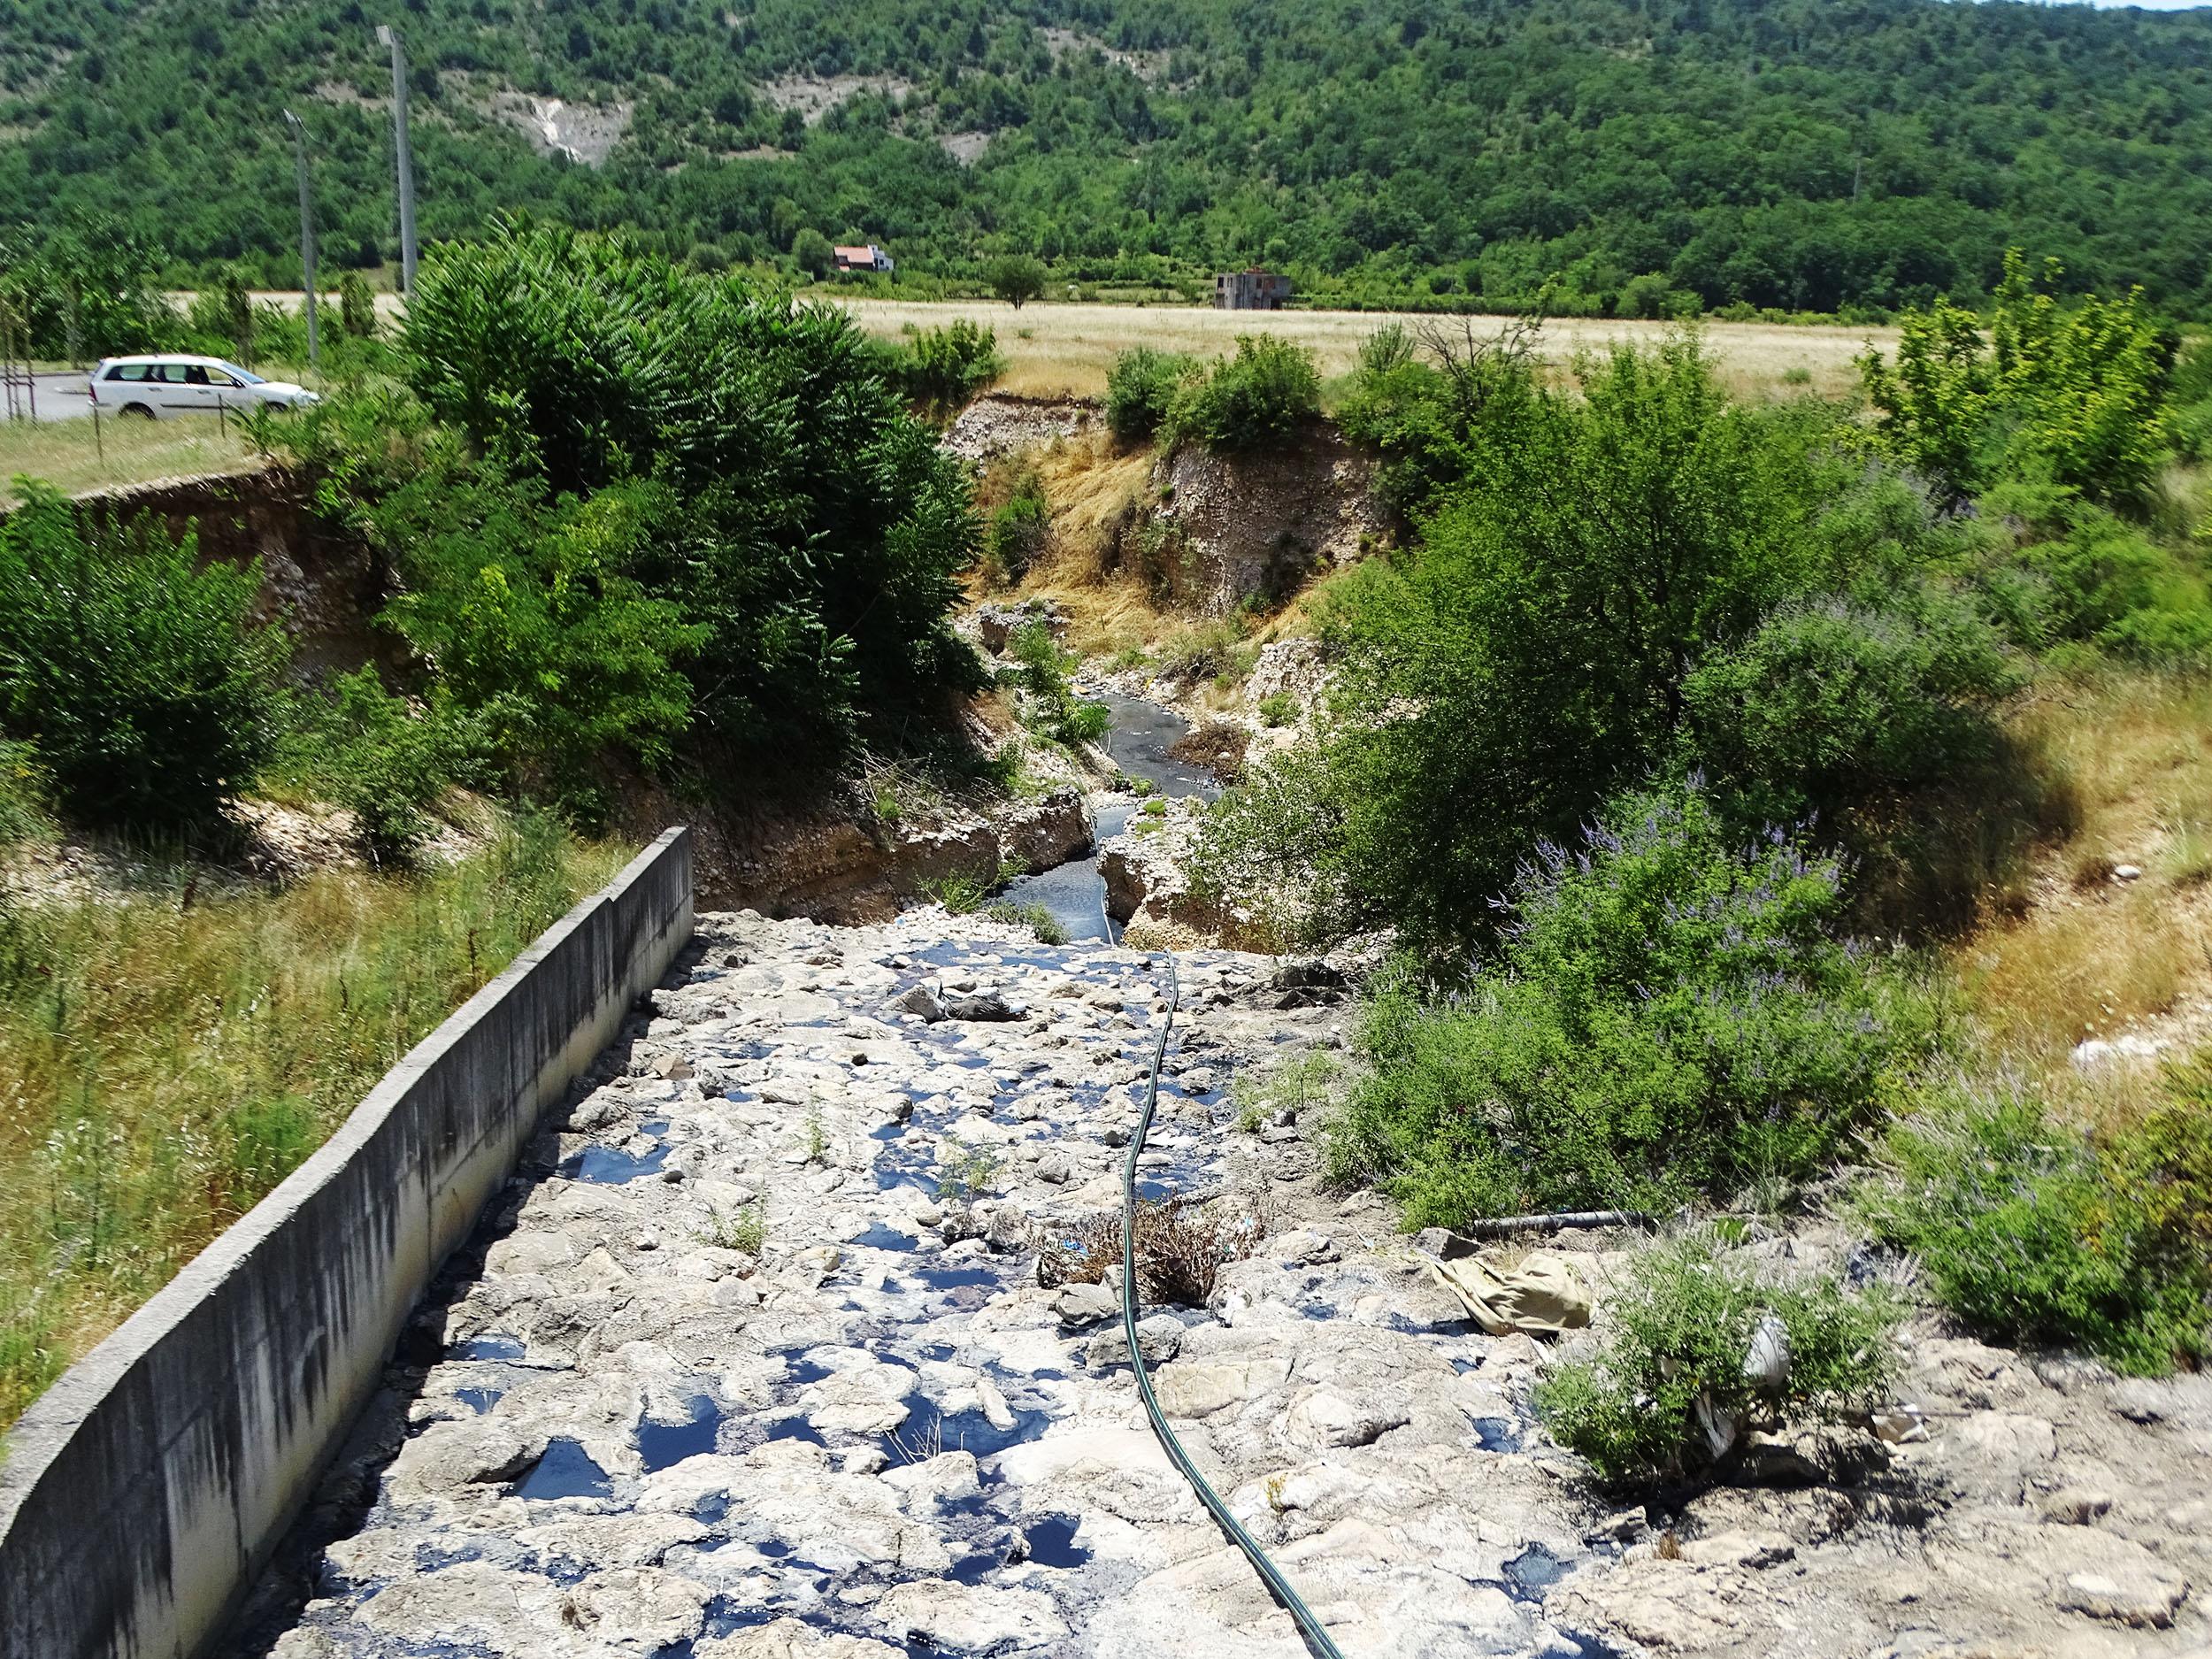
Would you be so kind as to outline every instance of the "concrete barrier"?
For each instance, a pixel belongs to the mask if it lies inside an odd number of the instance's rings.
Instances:
[[[428,1037],[377,1085],[329,1141],[34,1404],[0,1448],[0,1659],[192,1659],[211,1641],[311,1492],[316,1478],[370,1396],[421,1292],[514,1168],[542,1112],[615,1034],[635,998],[657,982],[693,929],[693,885],[688,832],[667,831],[603,891],[581,903]]]

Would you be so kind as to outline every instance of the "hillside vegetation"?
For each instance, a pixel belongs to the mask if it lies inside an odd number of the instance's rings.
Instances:
[[[1287,267],[1309,293],[1495,307],[1526,303],[1549,283],[1551,309],[1654,315],[1733,304],[1826,311],[1986,294],[2008,239],[2062,257],[2075,284],[2110,293],[2140,282],[2157,303],[2186,314],[2212,311],[2212,283],[2195,229],[2212,208],[2212,15],[1934,0],[1547,0],[1437,8],[1409,0],[1303,0],[1257,8],[1221,0],[1037,0],[1014,11],[967,0],[876,0],[834,7],[770,0],[741,10],[636,0],[576,0],[541,10],[505,0],[419,0],[400,15],[413,50],[422,230],[431,239],[479,234],[496,211],[521,207],[588,227],[636,226],[703,264],[766,259],[821,270],[832,240],[861,234],[889,242],[908,274],[980,278],[1002,254],[1041,255],[1054,280],[1177,284],[1247,260]],[[96,214],[186,268],[237,259],[265,279],[294,280],[295,210],[282,104],[302,113],[315,141],[326,257],[341,266],[377,265],[393,253],[387,73],[368,13],[349,0],[222,7],[190,0],[4,0],[0,7],[0,218],[42,236]],[[558,98],[590,163],[541,150],[532,101]],[[84,219],[91,243],[112,246],[115,227]]]

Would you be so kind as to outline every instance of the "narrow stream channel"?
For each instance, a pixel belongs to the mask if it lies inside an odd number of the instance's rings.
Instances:
[[[1088,856],[1014,882],[1004,895],[1010,902],[1041,904],[1063,927],[1071,941],[1112,939],[1105,908],[1105,884],[1099,867],[1099,848],[1108,840],[1123,833],[1140,803],[1139,796],[1125,793],[1103,793],[1089,797],[1095,824],[1095,844]],[[1219,784],[1207,770],[1173,758],[1167,751],[1191,729],[1175,711],[1148,701],[1109,691],[1096,695],[1110,709],[1111,723],[1104,747],[1125,774],[1151,783],[1154,792],[1169,798],[1195,797],[1211,801],[1219,792]]]

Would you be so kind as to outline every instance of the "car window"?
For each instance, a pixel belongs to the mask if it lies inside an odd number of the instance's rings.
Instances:
[[[238,382],[234,376],[221,367],[207,367],[199,372],[206,383],[218,386],[236,386]]]
[[[142,381],[147,378],[150,365],[144,364],[134,363],[115,365],[110,368],[104,378],[107,381]]]
[[[195,385],[204,385],[210,383],[210,378],[205,365],[195,364],[185,366],[184,379],[186,383]]]
[[[221,372],[230,376],[233,382],[244,385],[257,385],[266,383],[264,378],[237,365],[226,362],[221,366]]]
[[[183,384],[189,380],[188,369],[190,365],[171,363],[158,365],[161,379],[165,383]]]

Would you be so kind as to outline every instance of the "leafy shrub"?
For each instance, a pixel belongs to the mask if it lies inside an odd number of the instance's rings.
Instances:
[[[468,716],[518,787],[552,794],[588,810],[592,766],[603,751],[620,747],[653,766],[692,719],[691,688],[677,661],[708,642],[709,628],[685,619],[681,605],[647,593],[637,574],[677,510],[670,492],[659,485],[623,485],[547,504],[540,489],[486,465],[456,474],[422,476],[384,497],[366,515],[385,543],[400,549],[410,587],[388,607],[387,618],[435,669],[433,707]]]
[[[1027,695],[1023,716],[1031,726],[1056,741],[1071,746],[1103,738],[1111,723],[1108,705],[1078,698],[1068,676],[1079,659],[1058,645],[1047,624],[1036,619],[1016,629],[1009,641],[1009,654],[1014,658],[1013,682]]]
[[[1189,356],[1139,346],[1119,353],[1109,372],[1104,419],[1115,438],[1127,444],[1150,439],[1166,421],[1178,390],[1197,370],[1196,361]]]
[[[1891,1335],[1897,1312],[1885,1297],[1848,1294],[1832,1279],[1786,1286],[1764,1280],[1746,1263],[1727,1254],[1709,1233],[1653,1248],[1640,1256],[1606,1308],[1612,1327],[1594,1358],[1561,1363],[1538,1385],[1533,1401],[1547,1429],[1608,1483],[1643,1483],[1697,1474],[1725,1455],[1738,1433],[1754,1426],[1794,1426],[1866,1409],[1895,1370]],[[1747,1357],[1772,1321],[1786,1333],[1787,1371],[1780,1386],[1763,1386],[1747,1371]]]
[[[2085,1346],[2123,1371],[2156,1374],[2170,1369],[2177,1355],[2201,1358],[2208,1351],[2208,1294],[2212,1294],[2212,1140],[2205,1127],[2212,1088],[2201,1069],[2184,1076],[2174,1101],[2101,1145],[2057,1120],[2036,1095],[2016,1085],[1958,1086],[1936,1093],[1892,1129],[1884,1145],[1886,1172],[1861,1195],[1865,1215],[1882,1238],[1916,1253],[1938,1298],[1981,1335],[2005,1341]]]
[[[2001,742],[1992,706],[2016,680],[1993,629],[1969,607],[1928,594],[1909,610],[1876,611],[1835,597],[1787,602],[1738,645],[1710,652],[1686,675],[1681,690],[1691,745],[1716,782],[1730,788],[1750,819],[1794,820],[1816,814],[1827,822],[1874,796],[1973,773],[1986,764]]]
[[[1981,573],[1993,609],[2021,643],[2038,649],[2085,645],[2149,664],[2187,664],[2212,650],[2212,610],[2201,576],[2133,526],[2065,488],[2011,482],[1988,491],[1981,502],[1985,511],[2018,529]]]
[[[1448,956],[1483,941],[1495,919],[1490,905],[1535,837],[1567,838],[1606,795],[1648,776],[1678,750],[1686,710],[1683,682],[1709,648],[1751,635],[1780,604],[1806,593],[1897,582],[1927,550],[1927,503],[1893,480],[1843,458],[1831,413],[1796,406],[1753,411],[1729,404],[1694,337],[1678,336],[1654,351],[1624,348],[1581,365],[1583,397],[1538,385],[1526,356],[1492,350],[1448,376],[1458,478],[1418,549],[1357,565],[1332,588],[1321,619],[1337,668],[1330,714],[1312,740],[1330,815],[1310,819],[1317,882],[1343,897],[1346,926],[1394,923],[1416,948]],[[1261,870],[1263,883],[1302,879]]]
[[[1045,549],[1050,531],[1049,511],[1041,478],[1033,466],[1021,472],[1008,499],[993,511],[987,526],[984,541],[984,567],[987,579],[993,586],[1004,587],[1018,583]]]
[[[0,526],[0,733],[34,742],[64,810],[86,822],[177,826],[205,821],[250,779],[268,751],[284,639],[252,619],[259,583],[258,566],[199,565],[192,537],[174,541],[153,521],[87,526],[73,505],[49,486],[20,480],[23,504]]]
[[[326,694],[308,693],[296,706],[286,759],[297,781],[325,800],[354,814],[363,842],[378,856],[403,856],[434,828],[426,810],[466,772],[480,734],[470,718],[449,710],[417,710],[384,689],[373,668],[365,667],[332,680]]]
[[[1402,967],[1366,1005],[1358,1043],[1372,1068],[1327,1136],[1332,1171],[1339,1179],[1374,1179],[1405,1204],[1408,1225],[1458,1225],[1484,1215],[1617,1207],[1663,1211],[1696,1196],[1731,1196],[1755,1182],[1800,1178],[1821,1166],[1871,1108],[1883,1074],[1926,1029],[1920,1001],[1830,933],[1841,907],[1839,868],[1779,829],[1740,845],[1704,797],[1689,789],[1631,793],[1609,805],[1574,852],[1543,841],[1509,893],[1502,946],[1460,992],[1433,997]]]
[[[1271,694],[1260,700],[1257,705],[1257,711],[1264,726],[1278,728],[1296,723],[1301,712],[1299,701],[1293,693],[1284,690]]]
[[[995,330],[961,318],[946,326],[918,331],[895,353],[895,374],[906,397],[926,413],[938,417],[958,410],[1005,372],[1005,358],[998,352]]]
[[[526,679],[572,730],[557,742],[526,705],[495,712],[534,772],[588,770],[603,743],[630,743],[651,764],[689,720],[690,745],[791,761],[850,749],[867,733],[924,724],[941,712],[945,693],[979,688],[982,666],[948,622],[978,537],[965,474],[886,384],[884,355],[839,311],[681,269],[622,240],[503,223],[483,242],[453,246],[426,264],[401,345],[400,365],[434,425],[385,399],[363,398],[401,417],[396,435],[341,411],[305,426],[298,447],[328,464],[326,491],[382,539],[407,578],[403,629],[436,632],[441,684],[451,659],[475,684],[447,688],[472,708]],[[503,630],[530,641],[540,660],[502,669]],[[480,518],[492,557],[475,557],[471,541]]]
[[[1271,336],[1240,336],[1234,357],[1216,364],[1209,373],[1183,386],[1173,396],[1166,426],[1171,441],[1194,440],[1218,451],[1256,450],[1286,446],[1320,411],[1320,381],[1311,352],[1299,345]]]

